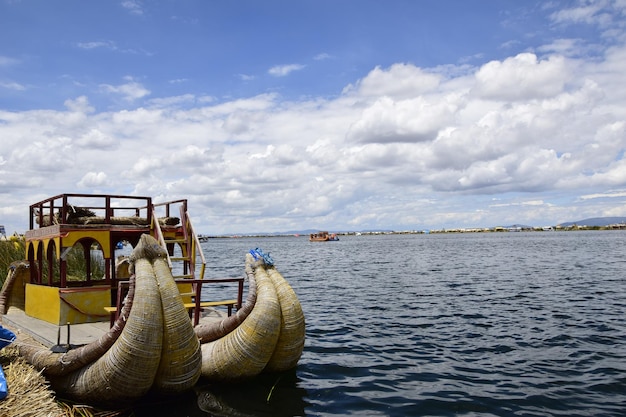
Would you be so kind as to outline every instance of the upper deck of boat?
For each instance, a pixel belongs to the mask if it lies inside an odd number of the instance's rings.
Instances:
[[[30,206],[29,211],[30,228],[25,234],[26,241],[47,236],[57,236],[73,230],[96,229],[100,230],[121,231],[140,233],[149,231],[157,208],[162,208],[160,215],[165,219],[170,217],[170,211],[177,203],[186,206],[186,199],[157,205],[153,205],[151,197],[86,194],[62,194],[38,202]],[[178,224],[179,218],[169,218],[176,221],[174,225]],[[163,219],[163,226],[170,226]]]

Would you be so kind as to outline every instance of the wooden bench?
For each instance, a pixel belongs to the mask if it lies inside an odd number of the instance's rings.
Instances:
[[[183,300],[186,308],[190,309],[190,316],[193,312],[192,318],[194,327],[198,324],[200,317],[200,313],[203,307],[226,306],[228,309],[228,316],[232,315],[232,307],[241,308],[243,301],[243,290],[244,278],[218,278],[216,279],[206,279],[202,280],[194,279],[180,279],[176,280],[177,285],[184,284],[192,284],[194,292],[193,300]],[[238,288],[237,294],[237,299],[216,301],[211,301],[201,302],[201,295],[202,285],[209,284],[219,284],[236,283]]]
[[[223,306],[227,307],[227,312],[228,316],[231,316],[234,307],[238,306],[238,301],[235,299],[229,299],[231,300],[207,301],[202,301],[197,304],[197,306],[195,302],[185,303],[183,304],[185,308],[191,312],[197,307],[201,309],[208,307],[214,307]],[[105,306],[104,308],[105,312],[110,314],[110,322],[111,328],[115,321],[117,310],[117,308],[113,306]],[[198,324],[194,316],[194,326]],[[199,314],[198,316],[198,322],[199,320]]]
[[[188,303],[184,303],[184,307],[190,311],[190,313],[197,307],[201,310],[206,307],[227,306],[227,312],[228,316],[232,315],[233,308],[238,305],[238,301],[235,299],[229,299],[231,300],[207,301],[201,301],[197,304],[194,302]],[[196,326],[199,320],[199,314],[194,314],[194,321],[193,325]]]
[[[113,327],[116,318],[117,308],[113,306],[105,306],[104,308],[105,312],[109,313],[110,315],[110,327]]]

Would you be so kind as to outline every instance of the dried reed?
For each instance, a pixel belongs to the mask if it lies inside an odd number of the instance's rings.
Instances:
[[[61,401],[55,398],[55,394],[42,374],[20,356],[16,347],[8,346],[0,351],[0,363],[3,368],[7,382],[9,393],[5,399],[0,401],[0,416],[7,417],[119,417],[128,415],[129,410],[102,410],[89,406]]]

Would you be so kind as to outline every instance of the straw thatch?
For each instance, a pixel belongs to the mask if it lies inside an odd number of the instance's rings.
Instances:
[[[261,269],[260,273],[255,273],[257,289],[257,300],[254,308],[245,320],[236,329],[225,336],[213,342],[202,344],[202,377],[212,380],[236,380],[255,376],[262,372],[272,355],[279,337],[281,317],[279,301],[274,287],[269,277]],[[250,254],[247,254],[246,268],[254,268],[255,262]]]
[[[3,367],[8,386],[9,394],[4,400],[0,401],[0,416],[5,417],[120,417],[133,414],[130,410],[106,410],[79,403],[71,403],[55,398],[55,394],[45,377],[22,357],[16,347],[10,346],[0,350],[0,363]]]
[[[65,416],[64,411],[55,400],[54,395],[43,375],[26,362],[24,358],[20,357],[16,348],[10,346],[3,349],[0,353],[0,363],[3,367],[9,391],[8,396],[0,402],[0,415],[4,417],[50,417]]]

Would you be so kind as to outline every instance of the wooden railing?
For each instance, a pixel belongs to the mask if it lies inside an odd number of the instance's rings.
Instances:
[[[134,216],[146,219],[146,223],[150,224],[152,213],[146,209],[152,205],[152,200],[150,197],[93,194],[75,194],[69,193],[55,196],[41,201],[30,206],[30,215],[29,230],[34,229],[36,224],[39,228],[54,224],[66,224],[71,214],[74,207],[93,211],[96,216],[100,216],[105,224],[111,223],[111,217],[120,216],[120,212],[127,216]]]
[[[203,307],[226,306],[230,314],[233,308],[240,309],[243,303],[244,277],[238,278],[193,279],[179,279],[175,280],[176,284],[192,284],[193,292],[190,296],[192,297],[192,303],[182,303],[190,311],[190,315],[193,315],[193,327],[199,323],[201,312]],[[221,283],[237,283],[238,287],[236,299],[203,301],[202,298],[202,286],[205,284],[218,284]],[[129,285],[129,281],[120,281],[118,284],[116,306],[109,307],[105,307],[105,311],[111,315],[111,327],[117,319],[124,299],[128,291]]]
[[[185,241],[185,250],[187,257],[189,272],[193,278],[203,279],[206,265],[206,260],[198,237],[187,211],[187,200],[183,199],[156,204],[151,208],[154,227],[155,238],[167,252],[167,243],[160,225],[156,219],[158,218],[156,210],[157,207],[163,207],[165,210],[165,217],[170,217],[173,205],[179,204],[180,219]],[[200,259],[200,271],[196,275],[196,266],[198,256]],[[171,270],[173,266],[171,258],[168,251],[167,261]]]

